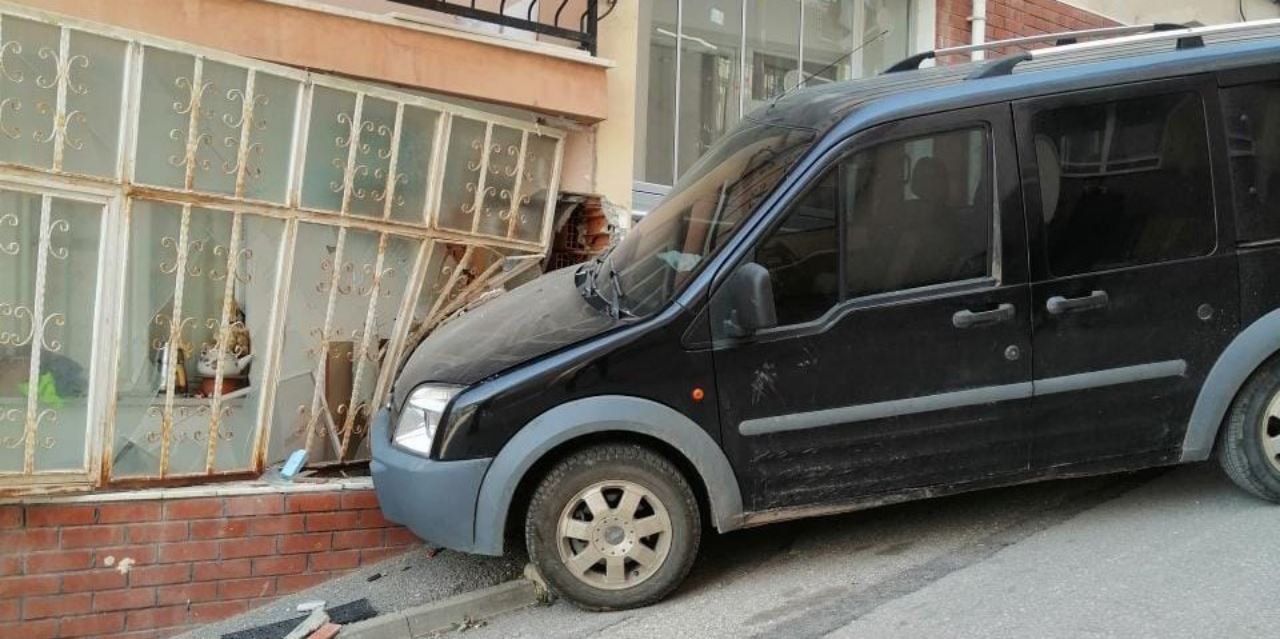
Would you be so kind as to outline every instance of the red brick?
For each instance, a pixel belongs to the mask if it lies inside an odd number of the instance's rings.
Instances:
[[[331,547],[331,541],[333,533],[325,533],[281,536],[279,544],[279,553],[288,554],[312,552],[327,550]]]
[[[5,506],[0,506],[0,529],[7,528],[17,528],[23,526],[23,507],[19,505],[9,505]]]
[[[269,596],[275,594],[276,582],[276,577],[257,577],[247,579],[223,581],[218,584],[218,597],[222,600],[248,599]]]
[[[185,606],[189,604],[213,601],[217,600],[217,582],[210,582],[183,584],[163,587],[157,589],[157,605],[161,606],[177,604]]]
[[[361,528],[359,516],[361,512],[374,512],[372,511],[340,511],[339,512],[308,514],[306,520],[306,531],[313,532],[356,529]]]
[[[20,616],[19,611],[19,599],[12,599],[0,600],[0,622],[4,622],[17,620]]]
[[[164,505],[164,518],[170,520],[193,519],[213,518],[223,516],[223,498],[195,498],[169,501]]]
[[[286,534],[300,532],[304,530],[305,515],[299,514],[258,517],[250,519],[250,535]]]
[[[384,528],[396,525],[386,519],[380,510],[366,510],[356,511],[357,519],[357,527],[362,528]]]
[[[356,548],[371,548],[383,545],[385,531],[380,529],[372,530],[340,531],[334,533],[333,548],[337,550]]]
[[[260,576],[294,574],[302,572],[306,569],[307,564],[306,555],[291,555],[279,557],[266,557],[253,559],[253,575]]]
[[[343,510],[364,509],[374,509],[379,508],[379,503],[375,492],[370,490],[364,491],[351,491],[342,493],[340,497],[340,506]]]
[[[8,552],[21,553],[33,551],[58,549],[59,545],[58,536],[59,528],[30,528],[23,530],[17,530],[0,533],[0,547]]]
[[[248,601],[234,601],[232,602],[215,602],[196,604],[192,604],[190,608],[190,621],[200,623],[208,623],[248,611]]]
[[[129,573],[129,583],[133,586],[142,586],[163,585],[187,582],[191,577],[191,565],[183,563],[171,564],[136,567]]]
[[[312,634],[308,639],[334,639],[341,630],[342,626],[334,623],[325,623]]]
[[[75,525],[87,525],[95,523],[96,513],[96,506],[77,504],[48,504],[30,506],[27,512],[26,527],[64,526]]]
[[[276,554],[276,536],[264,536],[223,541],[219,542],[221,555],[225,559],[230,559],[271,555]]]
[[[37,597],[28,597],[23,600],[23,609],[24,619],[36,619],[84,614],[90,612],[91,597],[90,593],[79,593]]]
[[[0,579],[0,597],[9,598],[20,598],[24,596],[51,594],[59,592],[61,578],[57,575],[29,575]]]
[[[58,619],[47,619],[38,621],[26,620],[15,623],[0,623],[0,637],[19,637],[23,639],[52,639],[58,636]]]
[[[27,572],[31,574],[38,573],[59,572],[73,570],[84,570],[93,566],[93,553],[88,550],[71,550],[69,551],[61,551],[45,552],[29,554],[26,559]]]
[[[185,624],[187,619],[187,610],[185,605],[129,611],[127,618],[127,629],[134,630],[161,628],[166,628]]]
[[[130,543],[146,543],[184,541],[188,538],[188,523],[184,521],[175,521],[171,522],[164,522],[146,523],[127,526],[127,535]]]
[[[271,495],[246,496],[226,498],[225,507],[225,513],[229,516],[246,516],[279,514],[284,512],[284,495]]]
[[[162,519],[162,503],[154,502],[120,502],[103,504],[99,506],[99,523],[133,523],[152,522]]]
[[[251,565],[249,559],[239,559],[224,561],[203,562],[193,564],[193,581],[205,581],[248,577],[251,573]]]
[[[117,589],[126,587],[129,581],[127,576],[115,570],[96,570],[94,571],[66,574],[62,579],[62,591],[67,592],[76,592]]]
[[[129,631],[112,635],[110,639],[168,639],[176,634],[185,630],[185,628],[176,628],[165,630],[149,630]]]
[[[401,554],[405,552],[405,548],[377,548],[373,549],[366,549],[361,551],[361,560],[362,564],[374,563],[395,555]]]
[[[95,611],[107,611],[137,609],[154,606],[157,600],[155,588],[144,587],[94,593],[93,607]]]
[[[336,493],[304,493],[287,496],[286,507],[286,512],[311,512],[332,511],[340,509],[340,495]]]
[[[385,531],[385,546],[396,546],[415,545],[421,542],[419,538],[409,530],[405,528],[392,528]]]
[[[61,544],[63,548],[74,548],[97,547],[122,544],[124,540],[124,527],[112,525],[97,525],[95,526],[63,528],[61,532]]]
[[[155,563],[156,559],[156,547],[152,545],[133,545],[129,546],[121,546],[100,548],[95,551],[99,567],[109,567],[107,559],[111,559],[110,565],[114,565],[126,558],[131,559],[134,565],[143,565]]]
[[[207,539],[237,537],[242,537],[247,534],[250,523],[248,519],[213,519],[209,520],[198,520],[190,523],[190,539]]]
[[[218,558],[218,541],[189,541],[183,542],[160,544],[158,558],[159,563],[166,563],[207,560]]]
[[[277,591],[280,594],[286,594],[296,592],[319,584],[333,578],[333,575],[322,573],[307,573],[309,574],[289,575],[283,575],[278,578]]]
[[[110,613],[104,614],[100,613],[87,616],[74,617],[62,619],[59,628],[59,637],[101,637],[107,634],[119,632],[124,629],[125,613]]]
[[[0,556],[0,577],[15,575],[22,571],[21,557],[16,555],[10,555],[8,556]]]
[[[333,551],[332,552],[318,553],[310,555],[310,568],[315,571],[327,571],[352,569],[358,566],[360,559],[358,550]]]

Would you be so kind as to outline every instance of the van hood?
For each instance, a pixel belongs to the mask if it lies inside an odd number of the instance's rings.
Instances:
[[[582,341],[611,329],[623,322],[588,303],[576,287],[575,276],[578,265],[552,272],[501,295],[437,329],[417,346],[398,378],[394,395],[398,405],[409,388],[425,382],[434,382],[470,385],[530,360]]]

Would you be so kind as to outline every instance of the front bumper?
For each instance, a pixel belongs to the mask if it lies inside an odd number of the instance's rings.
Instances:
[[[492,460],[484,459],[453,461],[430,460],[410,453],[393,446],[390,439],[390,411],[384,408],[375,415],[371,432],[372,455],[371,468],[373,482],[383,514],[388,520],[404,525],[428,543],[463,552],[475,552],[474,525],[477,499],[484,476]]]

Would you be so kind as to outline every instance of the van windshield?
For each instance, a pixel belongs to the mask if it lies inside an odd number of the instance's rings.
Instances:
[[[698,161],[654,210],[647,214],[603,260],[590,266],[588,293],[603,297],[620,314],[643,316],[660,310],[690,281],[703,262],[717,251],[766,196],[770,194],[816,137],[814,130],[762,124],[746,120]]]

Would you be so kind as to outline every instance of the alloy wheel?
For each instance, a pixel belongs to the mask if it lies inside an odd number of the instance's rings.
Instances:
[[[573,576],[596,589],[617,590],[633,587],[650,578],[663,564],[669,554],[672,531],[671,519],[665,506],[649,490],[634,482],[620,480],[594,483],[576,494],[565,506],[557,526],[557,544],[562,562]]]

